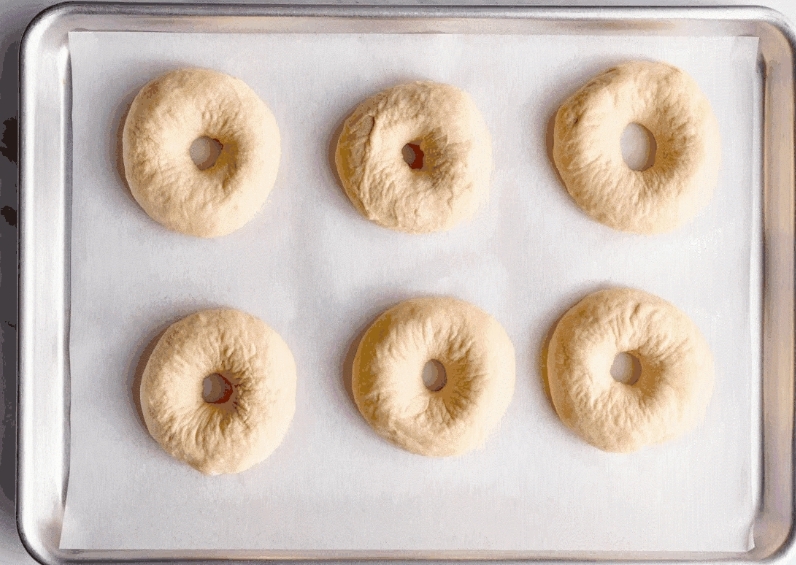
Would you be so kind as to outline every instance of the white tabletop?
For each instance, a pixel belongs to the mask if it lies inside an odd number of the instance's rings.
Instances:
[[[0,275],[0,337],[2,362],[0,369],[2,376],[0,380],[0,564],[13,563],[35,563],[22,546],[16,531],[14,503],[16,432],[15,420],[16,386],[15,370],[16,362],[16,231],[16,130],[16,121],[18,102],[18,59],[20,39],[29,21],[39,12],[57,1],[51,0],[0,0]],[[781,12],[792,22],[796,22],[796,0],[726,0],[720,1],[698,0],[693,5],[739,5],[755,3],[773,8]],[[616,5],[650,5],[654,3],[639,0],[578,0],[574,1],[554,0],[525,0],[524,5]],[[683,5],[684,0],[658,0],[655,5]],[[421,0],[401,0],[405,4],[429,4],[434,3]],[[464,4],[485,4],[484,0],[459,0]],[[297,4],[316,3],[308,0],[300,0]],[[322,3],[337,3],[333,0],[326,0]]]

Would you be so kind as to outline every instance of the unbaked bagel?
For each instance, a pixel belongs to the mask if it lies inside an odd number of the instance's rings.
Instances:
[[[605,451],[632,452],[644,446],[668,441],[692,429],[704,416],[713,389],[714,367],[709,347],[699,330],[686,314],[659,297],[635,289],[609,289],[590,294],[569,310],[557,324],[549,344],[547,364],[549,389],[557,413],[563,422],[589,443]],[[614,380],[609,371],[616,356],[620,352],[630,353],[640,361],[641,373],[637,381],[631,385]]]
[[[449,456],[462,454],[482,445],[501,419],[513,395],[515,376],[514,348],[504,329],[493,317],[471,304],[454,298],[438,297],[407,300],[386,311],[370,326],[359,344],[353,364],[352,385],[355,400],[361,414],[379,435],[413,453],[432,456]],[[421,378],[426,362],[437,360],[445,369],[447,381],[439,391],[428,390]]]
[[[619,65],[596,76],[569,98],[559,109],[555,119],[553,153],[555,164],[568,191],[579,206],[593,218],[617,230],[649,234],[670,231],[689,220],[708,202],[717,183],[720,160],[720,144],[719,127],[708,100],[693,79],[683,71],[666,63],[635,61]],[[632,170],[623,160],[620,144],[621,134],[629,123],[638,123],[651,131],[657,145],[653,166],[643,171]]]
[[[145,367],[140,388],[141,409],[149,432],[167,453],[206,474],[237,473],[245,470],[266,458],[282,442],[295,411],[296,371],[292,354],[280,336],[258,318],[233,309],[215,309],[197,312],[171,325],[159,339]],[[233,388],[222,403],[209,403],[203,399],[203,382],[207,376],[218,374]]]
[[[472,215],[488,194],[492,162],[491,140],[485,122],[469,95],[454,86],[429,82],[414,82],[393,87],[377,94],[360,104],[346,120],[338,140],[335,158],[338,174],[347,195],[359,212],[369,219],[384,227],[411,233],[423,233],[449,229]],[[408,143],[422,154],[422,167],[414,169],[404,160],[402,151]]]
[[[241,80],[219,72],[203,69],[183,69],[164,74],[145,85],[134,99],[124,124],[123,135],[123,155],[125,175],[132,194],[148,215],[169,229],[200,237],[215,237],[231,233],[250,221],[265,201],[275,182],[280,158],[280,138],[277,124],[266,104]],[[200,137],[215,138],[223,147],[213,165],[203,171],[198,168],[189,153],[192,143]]]

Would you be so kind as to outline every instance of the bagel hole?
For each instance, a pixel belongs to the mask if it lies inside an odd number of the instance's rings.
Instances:
[[[649,168],[654,164],[657,147],[654,135],[646,128],[640,124],[636,123],[630,123],[623,131],[620,141],[622,156],[629,168],[636,171],[643,171]]]
[[[423,366],[422,376],[423,382],[427,389],[433,392],[439,391],[447,384],[447,377],[445,369],[442,363],[436,360],[430,360]]]
[[[415,142],[408,142],[402,149],[402,155],[404,160],[411,169],[418,170],[422,169],[424,164],[424,154],[420,147],[420,141]]]
[[[199,170],[205,170],[213,166],[216,162],[221,153],[223,146],[218,140],[205,136],[197,138],[191,145],[189,151],[192,160]]]
[[[217,372],[207,376],[203,381],[203,392],[202,396],[204,401],[211,404],[224,404],[230,400],[234,391],[234,387],[231,382],[222,375]]]
[[[634,385],[638,380],[641,374],[641,364],[637,357],[627,352],[619,352],[616,356],[610,369],[610,374],[615,381],[628,385]]]

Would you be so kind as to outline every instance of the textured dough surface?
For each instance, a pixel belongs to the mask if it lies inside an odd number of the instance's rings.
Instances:
[[[338,174],[346,193],[359,212],[367,218],[385,227],[411,233],[423,233],[450,229],[461,221],[472,216],[488,194],[492,162],[491,139],[485,122],[469,95],[454,86],[430,82],[415,82],[397,86],[378,93],[361,103],[345,121],[338,141],[335,158]],[[402,155],[403,146],[417,142],[424,155],[424,167],[416,170],[409,167]]]
[[[721,154],[719,127],[708,100],[693,79],[682,70],[665,63],[634,61],[609,69],[591,80],[567,100],[559,109],[555,120],[553,153],[555,164],[568,191],[579,206],[594,219],[618,230],[649,234],[670,231],[690,220],[710,199],[717,182]],[[643,171],[631,170],[622,157],[620,139],[624,130],[629,123],[637,123],[648,129],[655,138],[657,148],[653,166]]]
[[[197,312],[171,325],[158,341],[145,367],[140,388],[141,407],[148,430],[166,452],[206,474],[239,473],[265,459],[281,442],[295,413],[296,373],[294,359],[287,345],[276,332],[256,317],[233,309],[216,309]],[[226,404],[211,404],[203,400],[203,380],[213,373],[222,374],[233,386],[232,396]]]
[[[706,341],[689,317],[670,303],[656,296],[634,289],[609,289],[590,294],[568,311],[556,326],[549,345],[547,366],[550,391],[556,411],[563,422],[589,443],[605,451],[632,452],[646,445],[661,443],[675,438],[689,431],[703,419],[713,389],[714,373],[712,356]],[[641,376],[631,386],[614,380],[609,372],[615,357],[620,352],[631,353],[641,362]]]
[[[405,301],[383,313],[367,331],[359,344],[353,365],[352,385],[355,401],[362,415],[379,435],[413,453],[432,456],[459,455],[483,445],[487,437],[497,426],[512,398],[515,381],[515,355],[513,345],[501,325],[490,315],[469,303],[449,297],[429,297]],[[446,385],[439,391],[431,391],[424,384],[421,372],[429,360],[438,360],[446,370]]]
[[[181,69],[158,77],[143,87],[132,103],[123,128],[123,156],[126,179],[134,197],[148,215],[169,229],[200,237],[215,237],[231,233],[250,221],[265,201],[275,182],[280,158],[280,135],[275,119],[266,105],[243,81],[219,72],[203,69]],[[190,157],[190,147],[195,140],[204,136],[217,140],[223,147],[214,165],[201,171]]]

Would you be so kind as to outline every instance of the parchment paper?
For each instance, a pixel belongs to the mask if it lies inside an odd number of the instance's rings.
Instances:
[[[739,551],[749,549],[758,491],[757,407],[759,302],[759,144],[760,78],[756,73],[756,39],[414,35],[220,35],[75,32],[71,34],[74,144],[71,297],[71,462],[62,548],[429,549]],[[662,59],[688,70],[711,100],[721,127],[723,159],[720,182],[710,205],[692,222],[671,234],[649,237],[623,234],[594,222],[577,208],[559,181],[545,146],[551,119],[560,103],[587,79],[612,64],[632,58]],[[634,286],[662,296],[688,313],[705,335],[716,357],[716,387],[704,423],[682,439],[630,455],[606,454],[586,444],[561,425],[543,391],[541,365],[547,336],[560,316],[589,291],[616,285]],[[186,66],[206,66],[241,77],[267,102],[279,122],[284,150],[276,185],[263,210],[238,233],[206,241],[169,232],[147,217],[130,195],[120,173],[119,132],[129,104],[141,85],[164,71]],[[381,311],[403,299],[426,294],[452,294],[485,308],[505,326],[517,351],[517,390],[501,425],[483,449],[458,458],[434,459],[409,454],[380,439],[359,415],[345,383],[357,337]],[[199,309],[221,305],[239,308],[262,318],[282,335],[293,351],[298,367],[297,413],[283,444],[267,461],[240,475],[208,478],[168,456],[149,435],[136,410],[137,379],[154,339],[172,322]],[[473,220],[447,233],[410,237],[364,221],[338,186],[331,157],[338,127],[359,101],[383,88],[417,78],[456,84],[471,93],[492,132],[495,164],[490,199]]]

